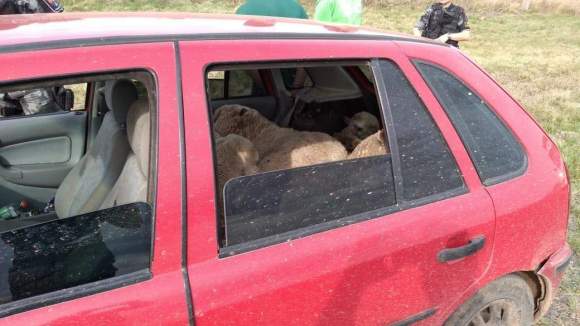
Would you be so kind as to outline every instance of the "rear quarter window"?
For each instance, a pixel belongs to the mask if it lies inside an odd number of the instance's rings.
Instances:
[[[519,175],[526,169],[526,157],[520,144],[515,138],[507,127],[490,108],[481,97],[450,73],[439,67],[423,62],[414,62],[449,117],[464,143],[482,181],[486,186],[498,183]]]

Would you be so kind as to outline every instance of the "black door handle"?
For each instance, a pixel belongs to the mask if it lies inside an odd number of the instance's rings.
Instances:
[[[442,262],[447,262],[463,258],[467,256],[472,255],[483,248],[485,243],[485,236],[481,235],[471,239],[467,245],[461,247],[450,249],[444,249],[439,252],[437,256],[439,262],[444,263]]]

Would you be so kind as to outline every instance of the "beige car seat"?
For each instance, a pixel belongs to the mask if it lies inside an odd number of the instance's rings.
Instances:
[[[101,207],[105,199],[113,188],[127,160],[130,148],[127,138],[126,124],[129,107],[137,100],[137,89],[131,80],[122,79],[108,82],[105,87],[105,100],[109,110],[105,115],[100,128],[91,147],[65,178],[57,190],[55,197],[55,210],[59,218],[65,218],[97,210]]]

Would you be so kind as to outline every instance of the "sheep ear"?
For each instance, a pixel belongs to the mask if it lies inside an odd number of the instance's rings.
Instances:
[[[242,108],[240,111],[239,116],[243,116],[244,114],[248,112],[249,111],[245,108]]]

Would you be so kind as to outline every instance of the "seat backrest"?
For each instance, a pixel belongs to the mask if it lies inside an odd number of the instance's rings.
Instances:
[[[147,202],[148,179],[149,171],[150,139],[150,117],[149,104],[146,99],[140,99],[131,106],[127,118],[127,133],[130,146],[130,152],[126,162],[120,175],[113,188],[102,204],[101,209],[109,208],[114,206],[138,202]]]
[[[137,89],[131,81],[122,79],[106,83],[105,98],[110,109],[105,116],[94,141],[83,157],[67,175],[57,190],[55,198],[55,209],[59,218],[64,218],[98,210],[116,182],[127,159],[130,148],[126,133],[126,121],[129,107],[137,98]]]

